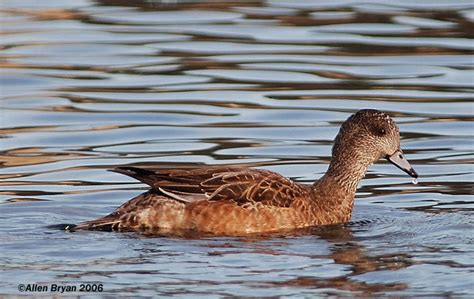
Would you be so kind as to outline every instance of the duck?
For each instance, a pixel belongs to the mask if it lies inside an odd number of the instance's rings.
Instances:
[[[400,146],[400,131],[394,120],[386,113],[372,109],[363,109],[353,114],[344,121],[334,141],[331,158],[327,171],[318,180],[311,184],[299,183],[270,170],[227,166],[211,166],[196,168],[161,169],[140,167],[117,167],[111,171],[129,176],[148,185],[150,189],[125,203],[110,214],[98,219],[84,222],[74,226],[71,230],[93,230],[127,232],[138,232],[165,235],[185,234],[191,232],[223,236],[237,236],[288,231],[325,225],[342,224],[349,222],[351,218],[357,186],[366,173],[370,165],[383,158],[416,179],[418,175],[406,158]]]

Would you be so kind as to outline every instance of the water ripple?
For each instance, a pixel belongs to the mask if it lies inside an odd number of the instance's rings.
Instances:
[[[90,281],[104,283],[104,296],[257,297],[378,297],[389,296],[472,297],[473,245],[473,132],[472,1],[364,1],[294,1],[280,0],[245,2],[187,1],[64,1],[4,0],[1,6],[1,83],[0,154],[0,274],[0,295],[18,295],[17,284],[42,282],[63,283]],[[327,170],[333,138],[348,115],[362,108],[375,108],[389,112],[400,126],[402,148],[420,176],[418,185],[412,185],[410,178],[384,160],[371,166],[357,193],[353,219],[349,224],[313,228],[289,233],[243,238],[216,238],[194,235],[178,238],[95,232],[64,233],[57,224],[71,224],[100,217],[147,188],[129,177],[106,171],[118,165],[152,165],[159,167],[226,165],[267,168],[304,183],[312,183]]]

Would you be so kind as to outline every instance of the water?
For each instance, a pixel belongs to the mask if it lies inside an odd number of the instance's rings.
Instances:
[[[18,292],[18,284],[75,285],[85,282],[103,284],[103,291],[78,294],[187,297],[254,296],[474,296],[473,142],[473,55],[472,27],[474,7],[470,1],[330,1],[204,2],[98,1],[5,1],[1,5],[1,104],[0,235],[0,294],[38,294]],[[325,172],[330,156],[331,143],[340,125],[353,111],[368,107],[388,111],[401,126],[403,151],[421,177],[415,186],[407,175],[383,160],[371,167],[359,189],[352,223],[344,226],[318,228],[296,234],[255,238],[175,238],[143,236],[137,233],[65,232],[47,227],[60,223],[77,223],[104,215],[147,188],[128,177],[107,171],[115,166],[153,164],[157,166],[234,164],[271,169],[301,182],[312,182]]]

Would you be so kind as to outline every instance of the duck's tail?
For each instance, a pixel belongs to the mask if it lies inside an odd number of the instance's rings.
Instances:
[[[117,227],[120,221],[114,217],[109,217],[112,215],[109,215],[102,218],[81,223],[77,224],[71,224],[65,223],[47,226],[47,228],[55,230],[60,230],[69,232],[73,232],[81,230],[87,230],[108,231],[112,231],[117,230]]]
[[[68,231],[74,231],[76,226],[78,225],[74,224],[60,223],[62,224],[58,224],[46,226],[49,229],[55,230]]]
[[[118,227],[120,223],[120,220],[112,215],[109,215],[104,217],[97,219],[80,223],[71,227],[69,231],[87,230],[106,231],[115,231],[120,229]]]

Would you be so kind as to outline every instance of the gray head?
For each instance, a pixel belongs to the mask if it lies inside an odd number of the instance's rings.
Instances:
[[[343,124],[337,136],[332,150],[333,160],[330,164],[353,163],[358,163],[366,167],[383,157],[387,159],[393,164],[407,173],[411,176],[416,178],[418,175],[406,160],[400,147],[400,138],[399,129],[395,122],[386,114],[377,110],[369,109],[364,109],[350,116]]]

